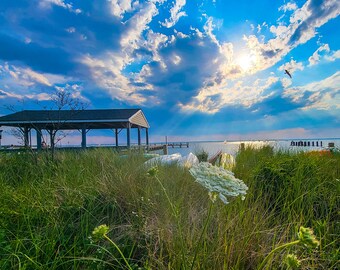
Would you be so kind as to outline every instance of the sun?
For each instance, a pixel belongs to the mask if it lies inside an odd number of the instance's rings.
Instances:
[[[238,59],[237,62],[241,68],[244,72],[249,71],[255,64],[255,60],[256,60],[254,55],[253,55],[243,54],[245,55],[241,55]]]

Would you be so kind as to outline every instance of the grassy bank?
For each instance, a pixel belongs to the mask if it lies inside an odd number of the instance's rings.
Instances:
[[[275,252],[260,268],[285,269],[285,258],[288,253],[293,253],[301,259],[301,269],[339,269],[340,249],[340,155],[325,156],[300,154],[274,153],[270,147],[259,149],[247,148],[239,153],[236,159],[235,175],[246,183],[249,188],[245,201],[237,198],[227,205],[217,200],[213,205],[207,191],[196,182],[187,170],[176,166],[160,166],[156,177],[150,177],[142,165],[145,160],[141,155],[133,154],[124,159],[108,149],[56,153],[56,160],[52,161],[43,153],[36,154],[26,153],[11,155],[0,155],[0,269],[139,269],[219,269],[257,269],[272,250],[281,245],[295,240],[300,226],[311,227],[321,244],[313,250],[297,245]],[[104,239],[93,239],[92,230],[102,224],[107,224],[110,229],[107,235],[117,246]]]

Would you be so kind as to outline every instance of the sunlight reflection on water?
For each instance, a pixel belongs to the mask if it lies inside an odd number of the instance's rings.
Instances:
[[[190,153],[190,152],[195,153],[199,152],[203,150],[207,152],[211,156],[220,151],[231,154],[236,157],[236,155],[241,143],[244,143],[246,147],[250,145],[255,148],[267,145],[273,146],[275,150],[287,150],[291,152],[307,151],[316,150],[321,150],[327,148],[329,142],[335,143],[335,148],[340,148],[340,139],[333,139],[328,140],[320,139],[319,140],[315,139],[316,140],[302,140],[300,141],[313,142],[318,141],[318,147],[314,146],[305,147],[291,146],[291,141],[286,140],[268,141],[241,141],[219,142],[189,142],[189,148],[176,148],[168,147],[168,154],[180,153],[182,155],[186,155]],[[320,146],[320,142],[322,142],[322,147]],[[295,140],[295,142],[299,141],[301,140]]]

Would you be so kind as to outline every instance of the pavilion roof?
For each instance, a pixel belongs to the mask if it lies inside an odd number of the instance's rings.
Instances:
[[[4,116],[0,117],[0,126],[6,126],[23,127],[47,129],[57,129],[61,130],[66,129],[80,129],[84,127],[88,129],[126,128],[128,122],[132,128],[142,127],[145,128],[149,128],[149,125],[145,116],[141,109],[99,109],[97,110],[25,110]]]

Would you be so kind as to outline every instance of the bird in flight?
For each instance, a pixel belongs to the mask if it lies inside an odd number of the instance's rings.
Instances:
[[[292,77],[289,71],[285,69],[285,74],[287,74],[291,79]]]

